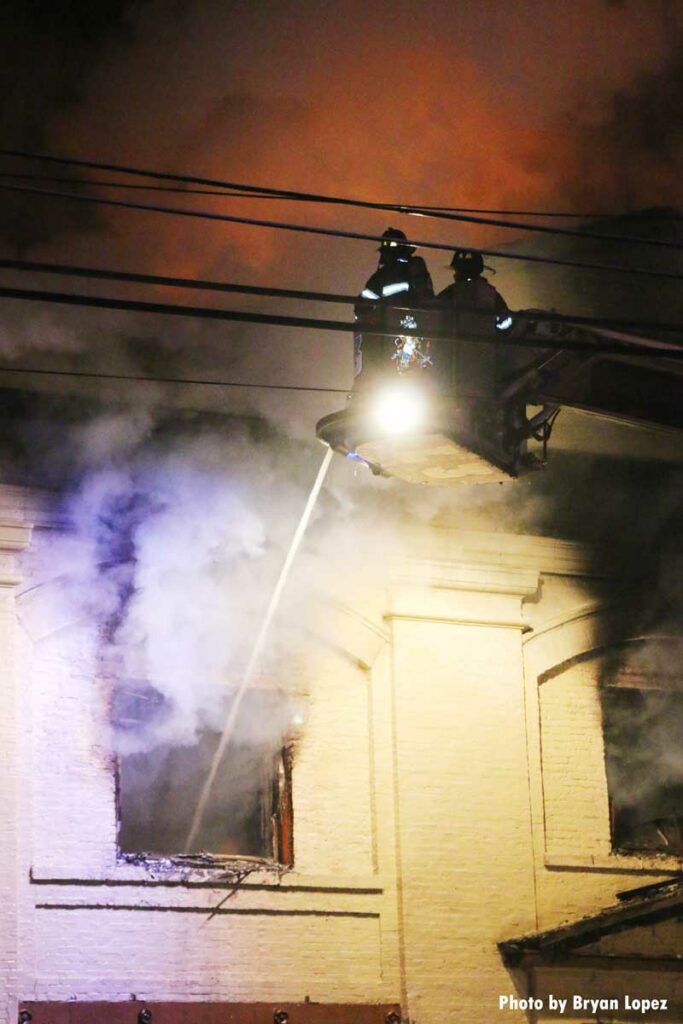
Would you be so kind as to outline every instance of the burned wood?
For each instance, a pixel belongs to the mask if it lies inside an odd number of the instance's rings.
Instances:
[[[580,947],[596,942],[607,935],[620,933],[630,928],[656,924],[661,921],[679,917],[683,908],[683,878],[666,883],[662,890],[659,886],[645,887],[646,894],[607,908],[599,914],[584,918],[575,923],[532,935],[500,942],[498,948],[507,967],[515,967],[532,960],[537,963],[560,965],[567,962],[571,954]]]

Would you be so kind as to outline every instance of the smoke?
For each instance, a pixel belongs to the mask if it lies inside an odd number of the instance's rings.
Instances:
[[[33,457],[32,478],[40,482],[48,471],[59,488],[58,507],[64,530],[41,533],[25,558],[29,584],[19,601],[26,624],[37,640],[74,620],[95,623],[101,635],[99,673],[137,694],[141,681],[156,693],[138,726],[119,729],[114,739],[120,751],[148,750],[159,744],[191,744],[201,731],[221,728],[231,688],[238,682],[315,474],[321,448],[290,438],[260,418],[185,416],[160,409],[99,413],[87,408],[65,434],[66,461],[48,470],[53,448],[41,454],[31,416],[25,424]],[[449,502],[444,494],[439,500],[397,481],[376,481],[363,466],[356,474],[349,464],[336,459],[287,588],[287,599],[271,636],[263,666],[264,675],[293,653],[304,632],[315,627],[315,609],[320,597],[341,601],[386,585],[386,565],[405,548],[404,525],[411,515],[429,524]],[[450,502],[457,504],[461,524],[501,518],[507,487],[464,486]],[[64,409],[56,408],[43,428],[52,436]]]
[[[613,840],[616,846],[640,849],[654,849],[679,855],[683,847],[683,755],[681,745],[683,730],[683,697],[671,665],[680,662],[681,638],[674,643],[651,640],[643,644],[628,645],[636,650],[626,655],[620,686],[606,686],[601,695],[607,775],[613,811]],[[657,647],[664,663],[659,674],[654,671]]]
[[[319,5],[301,1],[273,11],[272,4],[102,2],[96,5],[72,4],[69,19],[46,19],[42,5],[9,5],[2,66],[15,86],[4,91],[3,119],[9,144],[126,164],[365,198],[485,207],[575,208],[589,204],[605,210],[680,203],[680,6],[671,3],[633,2],[614,6],[598,0],[581,0],[568,9],[536,0],[458,6],[439,0],[427,11],[407,1],[393,5],[390,23],[378,7],[349,0],[321,13]],[[6,251],[40,258],[126,269],[355,293],[373,268],[374,246],[99,207],[4,193],[0,234]],[[20,365],[163,376],[345,387],[351,383],[351,339],[313,332],[201,323],[91,311],[72,311],[5,301],[0,318],[0,353]],[[259,412],[303,435],[329,409],[325,399],[219,392],[214,389],[159,389],[135,384],[140,403],[169,402]],[[195,196],[183,205],[377,232],[387,227],[385,214],[252,200],[217,200]],[[426,238],[459,244],[503,244],[509,232],[413,219],[402,225]],[[178,289],[129,287],[77,281],[76,291],[165,301],[195,301]],[[344,316],[346,311],[256,298],[227,301],[203,296],[199,301],[257,310]],[[2,169],[76,175],[85,173],[4,159]],[[509,266],[499,268],[498,288],[514,299],[515,277]],[[449,281],[443,257],[429,259],[437,288]],[[108,393],[120,398],[129,385],[111,385]],[[13,274],[6,282],[26,286],[26,275]],[[527,305],[542,306],[540,286]],[[52,388],[76,387],[65,380],[51,382]],[[570,297],[582,299],[585,282]]]
[[[631,2],[621,5],[582,0],[568,10],[537,0],[459,5],[456,19],[451,4],[439,0],[426,11],[409,2],[394,4],[389,24],[381,8],[349,0],[321,13],[319,5],[301,1],[277,10],[265,2],[227,5],[211,0],[201,4],[103,1],[95,5],[73,4],[68,20],[46,19],[41,5],[10,5],[4,67],[16,87],[5,91],[5,136],[14,145],[121,163],[365,198],[472,206],[562,208],[595,205],[601,210],[680,203],[680,6],[665,2]],[[373,247],[270,231],[5,194],[1,233],[6,250],[49,259],[143,271],[356,293],[373,266]],[[6,301],[0,320],[0,352],[24,365],[41,365],[60,354],[58,368],[172,376],[343,387],[351,383],[350,339],[337,336],[96,312],[51,311],[48,307]],[[378,232],[387,227],[384,214],[263,201],[193,198],[184,205]],[[228,393],[233,411],[256,410],[303,434],[327,410],[323,399],[297,400]],[[508,232],[413,219],[403,226],[454,245],[506,242]],[[132,288],[78,281],[77,291],[186,302],[188,294],[168,288]],[[207,388],[173,393],[173,401],[215,406],[226,398]],[[282,301],[247,299],[222,304],[266,311],[291,311]],[[75,175],[77,171],[4,160],[3,168]],[[449,279],[439,256],[430,260],[437,288]],[[509,265],[496,281],[504,296],[515,291]],[[329,317],[331,307],[311,306],[305,312]],[[541,306],[540,287],[527,305]],[[25,286],[26,276],[12,275],[8,281]],[[12,106],[10,95],[27,100]],[[148,387],[137,386],[142,402]]]
[[[226,681],[244,656],[244,641],[253,633],[270,577],[291,528],[305,480],[305,458],[284,441],[272,445],[254,435],[269,429],[240,421],[222,433],[204,428],[193,432],[157,423],[152,430],[144,417],[133,424],[110,415],[81,429],[81,451],[85,454],[79,476],[63,498],[62,510],[71,527],[61,542],[47,537],[47,550],[33,552],[34,571],[49,562],[50,573],[63,578],[66,572],[71,599],[105,631],[106,643],[102,671],[122,677],[148,679],[174,710],[154,734],[143,737],[146,744],[170,739],[188,743],[202,726],[218,727]],[[280,516],[265,518],[272,493],[277,492]]]
[[[395,3],[388,24],[385,7],[348,0],[323,10],[319,4],[104,2],[70,6],[79,16],[67,25],[45,22],[44,5],[9,5],[2,66],[21,102],[0,115],[10,144],[114,162],[364,198],[453,205],[608,210],[681,203],[681,11],[675,3],[578,1],[568,7],[535,0],[454,5]],[[291,439],[312,436],[314,422],[335,404],[328,396],[306,399],[135,384],[136,400],[122,413],[89,412],[61,430],[35,427],[21,443],[33,477],[60,488],[68,531],[33,550],[33,587],[23,605],[49,622],[92,621],[104,634],[101,671],[120,681],[114,693],[114,745],[128,757],[188,745],[219,727],[316,467],[312,448]],[[345,466],[333,475],[301,556],[265,674],[312,620],[311,603],[323,577],[334,591],[382,580],[381,562],[399,547],[404,513],[430,523],[568,535],[601,541],[621,566],[641,566],[643,503],[647,501],[647,551],[666,551],[667,506],[681,491],[677,480],[636,482],[628,468],[561,455],[543,478],[446,494],[353,478]],[[2,246],[12,253],[109,267],[355,293],[374,265],[374,247],[148,214],[87,208],[82,204],[3,196]],[[48,355],[58,368],[337,387],[351,384],[351,340],[321,334],[154,319],[102,312],[67,312],[7,302],[0,317],[0,353],[25,365],[43,366]],[[628,624],[631,634],[680,621],[678,557],[666,556],[634,585]],[[230,212],[381,232],[385,215],[293,206],[276,201],[230,200]],[[503,231],[419,221],[419,235],[459,245],[507,242]],[[606,288],[563,277],[558,287],[566,310],[605,313]],[[526,275],[517,306],[556,306],[540,274]],[[125,290],[111,285],[106,293],[175,301],[182,293],[167,289]],[[272,746],[281,742],[289,712],[287,702],[272,717]],[[514,296],[514,275],[506,268],[495,282],[507,299]],[[218,421],[197,408],[267,418]],[[250,299],[243,308],[280,311],[282,304]],[[194,196],[191,205],[218,210],[228,203]],[[103,386],[78,383],[79,394],[106,396]],[[437,289],[448,275],[432,260]],[[78,291],[103,292],[101,285],[79,283]],[[109,393],[120,404],[126,383]],[[330,315],[329,308],[312,306],[311,315]]]
[[[112,161],[372,198],[478,206],[527,204],[554,207],[592,201],[606,208],[679,202],[681,8],[671,3],[633,2],[617,7],[595,0],[581,0],[568,11],[537,0],[502,6],[492,0],[458,8],[439,0],[426,12],[409,2],[394,5],[390,22],[369,5],[347,0],[322,14],[318,5],[301,1],[280,10],[262,2],[245,5],[112,2],[80,15],[80,23],[44,27],[44,13],[30,7],[14,20],[7,56],[21,94],[33,98],[27,110],[8,106],[6,135],[18,146],[39,146]],[[61,239],[70,230],[70,242],[85,253],[99,247],[103,232],[112,263],[135,257],[148,268],[189,273],[217,269],[283,274],[292,264],[290,253],[312,252],[309,245],[253,229],[207,227],[156,216],[85,210],[82,205],[18,200],[21,212],[38,212],[6,223],[5,232],[23,245]],[[453,242],[472,240],[472,229],[452,227]],[[335,267],[309,265],[309,272],[324,280]],[[30,42],[37,60],[21,62]]]
[[[94,664],[80,653],[79,673],[85,678],[98,677],[110,694],[109,728],[101,743],[118,755],[122,851],[171,854],[183,849],[190,819],[214,749],[261,624],[272,589],[312,484],[320,450],[291,440],[260,419],[193,417],[189,423],[157,410],[154,416],[109,413],[71,427],[70,444],[80,455],[63,478],[57,506],[63,529],[40,530],[25,559],[26,585],[16,600],[21,620],[38,646],[75,626],[91,637],[78,651],[96,651]],[[195,849],[272,857],[270,829],[261,830],[263,801],[271,792],[281,750],[306,716],[299,672],[290,667],[311,642],[321,598],[342,600],[350,575],[365,589],[384,578],[379,566],[393,542],[389,517],[385,517],[380,537],[371,513],[354,522],[358,508],[346,483],[327,490],[272,629],[252,686],[239,713],[236,732],[223,761]]]
[[[604,99],[603,104],[574,131],[570,129],[562,154],[567,171],[568,193],[571,202],[598,209],[607,200],[612,210],[633,210],[643,205],[662,206],[680,205],[680,171],[683,161],[683,42],[679,26],[672,36],[672,51],[661,69],[641,73],[635,80]]]

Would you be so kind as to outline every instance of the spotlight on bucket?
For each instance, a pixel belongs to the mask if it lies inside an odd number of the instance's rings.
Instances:
[[[428,401],[424,390],[414,385],[401,382],[383,390],[380,388],[372,401],[372,413],[379,429],[388,436],[402,437],[420,430],[428,420]]]
[[[494,399],[495,375],[495,346],[466,340],[467,336],[495,328],[491,316],[461,327],[434,310],[415,311],[408,317],[385,307],[371,306],[359,322],[355,340],[355,380],[346,408],[322,418],[315,427],[318,438],[339,453],[368,466],[374,474],[395,477],[409,482],[436,485],[481,481],[490,482],[516,475],[517,451],[506,447],[505,438],[511,435],[505,412]]]

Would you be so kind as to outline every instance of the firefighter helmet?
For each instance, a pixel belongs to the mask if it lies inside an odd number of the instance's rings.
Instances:
[[[407,244],[408,240],[404,232],[399,229],[389,228],[382,234],[382,241],[377,251],[385,255],[394,252],[403,256],[408,256],[415,252],[415,247]]]
[[[455,250],[450,266],[455,272],[457,276],[469,280],[479,277],[483,273],[484,267],[483,259],[480,253],[475,251],[463,250]]]

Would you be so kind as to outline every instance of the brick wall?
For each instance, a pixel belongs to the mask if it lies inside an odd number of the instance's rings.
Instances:
[[[642,860],[611,865],[605,845],[604,781],[593,683],[581,668],[552,676],[551,669],[592,648],[604,598],[579,547],[546,540],[426,530],[409,547],[420,556],[396,570],[375,608],[330,611],[287,669],[306,701],[307,715],[294,763],[295,869],[281,876],[271,869],[256,870],[210,922],[207,913],[229,893],[229,883],[208,872],[117,861],[113,771],[106,735],[106,704],[93,676],[94,637],[83,624],[65,622],[31,640],[18,622],[8,587],[0,605],[0,662],[4,674],[0,723],[2,849],[0,853],[0,984],[4,993],[0,1021],[13,1018],[16,997],[39,1000],[193,1000],[387,1002],[399,1001],[416,1024],[491,1020],[499,993],[513,990],[495,947],[496,941],[597,910],[634,879],[655,880],[657,866]],[[594,801],[588,819],[567,803],[567,793]],[[581,771],[567,785],[578,742]]]
[[[25,747],[21,727],[19,691],[21,685],[16,637],[16,621],[13,590],[19,579],[15,557],[28,541],[30,532],[23,524],[0,516],[0,989],[5,996],[0,1002],[0,1023],[4,1024],[16,1017],[16,1005],[20,920],[17,885],[19,869],[20,817],[20,795],[22,788],[22,758]]]

